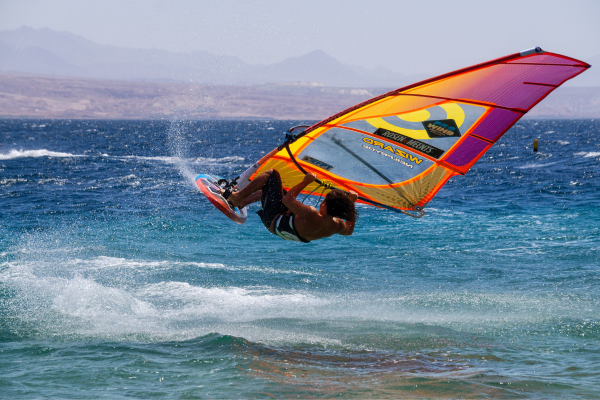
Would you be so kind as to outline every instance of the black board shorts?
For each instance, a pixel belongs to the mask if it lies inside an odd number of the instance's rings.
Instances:
[[[280,174],[274,169],[262,189],[261,203],[262,209],[257,212],[266,228],[270,231],[270,227],[273,220],[279,215],[284,214],[279,219],[275,230],[277,235],[286,240],[299,241],[307,244],[309,241],[301,237],[295,230],[292,222],[295,217],[293,213],[289,213],[289,209],[283,204],[283,198],[287,192],[283,187]]]
[[[272,222],[276,216],[290,210],[283,204],[282,200],[287,191],[283,188],[280,174],[274,169],[262,189],[261,203],[262,209],[257,212],[266,228],[269,230]]]

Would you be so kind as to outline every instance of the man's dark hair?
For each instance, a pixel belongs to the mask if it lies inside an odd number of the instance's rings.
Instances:
[[[340,190],[334,189],[329,192],[326,196],[325,200],[328,215],[339,218],[349,221],[354,221],[358,218],[358,214],[355,208],[355,204],[348,198],[348,194]]]

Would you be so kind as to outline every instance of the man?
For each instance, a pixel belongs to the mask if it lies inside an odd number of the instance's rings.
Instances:
[[[296,198],[307,185],[315,181],[316,177],[313,173],[306,174],[301,182],[286,192],[283,188],[279,173],[272,169],[261,174],[240,191],[232,192],[228,198],[229,202],[240,209],[260,199],[263,209],[258,212],[265,227],[272,233],[277,235],[286,240],[299,241],[305,243],[337,234],[350,236],[353,232],[357,215],[355,208],[357,194],[352,191],[348,194],[339,190],[333,190],[328,193],[318,210],[314,207],[299,202]]]

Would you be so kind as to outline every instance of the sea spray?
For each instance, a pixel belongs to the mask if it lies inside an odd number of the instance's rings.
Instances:
[[[175,164],[180,174],[191,186],[195,187],[195,178],[198,173],[192,170],[189,160],[190,144],[188,139],[194,137],[189,134],[189,127],[186,121],[178,120],[179,119],[171,121],[167,134],[167,145],[171,156],[175,158]]]

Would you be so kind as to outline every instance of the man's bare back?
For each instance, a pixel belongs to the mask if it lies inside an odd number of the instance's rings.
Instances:
[[[298,233],[308,240],[316,240],[331,236],[335,234],[346,235],[351,235],[354,229],[355,221],[345,221],[327,214],[326,201],[322,201],[318,211],[315,207],[305,205],[296,199],[297,195],[309,184],[313,182],[316,178],[315,174],[309,173],[304,178],[302,182],[291,189],[283,198],[283,203],[290,211],[296,215],[295,224]],[[354,203],[358,196],[352,191],[349,196],[350,200]]]

